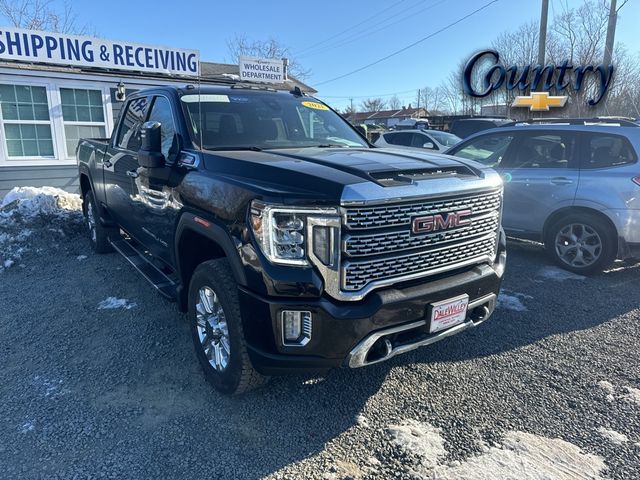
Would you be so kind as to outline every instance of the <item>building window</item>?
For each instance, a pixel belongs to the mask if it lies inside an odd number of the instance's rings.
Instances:
[[[39,86],[33,86],[0,84],[0,103],[5,137],[7,145],[7,152],[9,157],[54,157],[54,152],[46,88]]]
[[[78,89],[72,88],[60,88],[61,103],[65,137],[67,157],[73,157],[78,141],[82,138],[104,138],[106,135],[104,112],[101,90]]]

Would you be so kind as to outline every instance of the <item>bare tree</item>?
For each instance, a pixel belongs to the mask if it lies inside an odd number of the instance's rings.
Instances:
[[[361,107],[362,111],[368,111],[366,112],[375,111],[380,111],[386,109],[386,102],[381,98],[374,98],[370,99],[362,100]]]
[[[226,41],[229,54],[234,62],[239,62],[239,57],[243,55],[250,56],[273,59],[279,59],[288,58],[288,70],[291,75],[297,79],[304,80],[311,75],[311,70],[305,68],[293,57],[289,48],[281,44],[278,40],[271,38],[264,40],[250,40],[244,35],[238,35]]]
[[[400,109],[402,105],[401,101],[397,95],[394,95],[389,99],[388,104],[388,108],[392,110],[396,110]]]
[[[77,35],[96,34],[86,25],[78,25],[76,15],[68,2],[64,3],[61,10],[55,8],[54,0],[0,0],[0,16],[4,17],[12,26],[26,29],[50,31]]]

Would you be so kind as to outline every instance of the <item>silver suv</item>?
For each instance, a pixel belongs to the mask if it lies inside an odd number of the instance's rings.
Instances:
[[[543,242],[550,255],[565,269],[582,274],[589,274],[607,268],[615,258],[640,257],[640,167],[638,163],[638,152],[640,148],[640,127],[634,123],[622,121],[612,122],[575,120],[546,124],[524,123],[488,130],[468,138],[448,150],[448,154],[477,161],[494,168],[502,175],[505,183],[503,225],[509,235]]]

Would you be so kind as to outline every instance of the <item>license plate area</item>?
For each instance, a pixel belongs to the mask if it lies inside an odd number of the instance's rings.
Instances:
[[[449,328],[464,322],[466,318],[468,309],[469,297],[466,293],[459,296],[430,304],[428,309],[430,322],[429,325],[429,333],[435,333]]]

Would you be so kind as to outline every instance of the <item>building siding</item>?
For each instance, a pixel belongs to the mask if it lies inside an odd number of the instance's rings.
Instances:
[[[34,187],[51,186],[73,193],[79,193],[78,168],[76,165],[67,165],[65,166],[6,166],[0,167],[0,199],[13,188],[20,186],[30,186]]]

